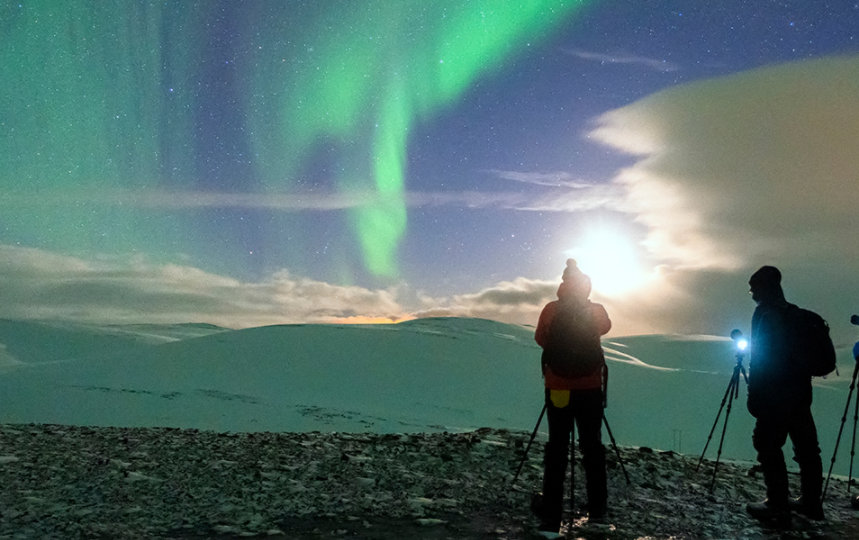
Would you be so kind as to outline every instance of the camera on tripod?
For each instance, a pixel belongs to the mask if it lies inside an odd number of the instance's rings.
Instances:
[[[859,340],[854,345],[853,350],[853,354],[855,361],[854,369],[849,387],[848,395],[835,444],[835,448],[831,460],[829,469],[823,489],[821,500],[825,498],[830,480],[836,460],[838,449],[854,391],[857,385],[857,377],[859,377]],[[855,403],[853,431],[851,449],[851,454],[848,478],[848,494],[853,481],[853,459],[855,454],[857,427],[857,422],[859,422],[859,397]],[[859,315],[853,314],[850,319],[851,324],[855,325],[859,325]],[[853,507],[859,509],[859,496],[851,502]]]
[[[740,376],[748,385],[748,376],[743,363],[744,354],[749,344],[747,340],[739,329],[735,329],[730,332],[730,337],[734,342],[736,351],[735,355],[736,363],[729,383],[721,402],[719,409],[700,458],[696,470],[700,468],[712,437],[724,409],[725,413],[723,426],[710,486],[711,493],[714,488],[724,442],[728,421],[732,408],[732,402],[739,397]]]
[[[742,332],[738,329],[734,329],[730,334],[731,339],[733,340],[736,348],[737,354],[743,354],[747,349],[749,344],[747,339],[744,337]]]

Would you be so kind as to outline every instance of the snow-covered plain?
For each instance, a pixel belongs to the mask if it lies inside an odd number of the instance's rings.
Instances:
[[[523,453],[542,404],[539,353],[530,328],[472,319],[427,319],[392,325],[356,326],[291,325],[233,331],[208,325],[99,326],[0,320],[0,537],[164,537],[179,538],[263,536],[296,539],[342,537],[381,538],[533,538],[534,519],[527,509],[530,493],[539,488],[545,426],[533,450]],[[776,537],[784,533],[764,527],[742,511],[744,503],[763,497],[763,481],[751,467],[751,419],[745,410],[745,384],[732,408],[718,477],[711,474],[723,423],[718,423],[702,470],[697,463],[736,362],[731,340],[710,336],[640,336],[604,340],[610,367],[608,418],[630,477],[628,484],[613,450],[608,452],[610,507],[608,523],[591,523],[582,515],[583,484],[580,480],[567,537],[608,538]],[[815,408],[827,467],[843,411],[854,362],[841,350],[842,375],[817,382]],[[843,477],[834,479],[825,506],[827,522],[811,522],[797,518],[791,531],[800,537],[834,538],[855,537],[859,524]],[[851,428],[848,424],[835,473],[847,471]],[[527,463],[515,483],[513,470]],[[795,492],[799,477],[790,475]]]
[[[532,431],[543,404],[539,365],[540,350],[533,340],[533,328],[478,319],[439,318],[384,325],[290,325],[231,330],[201,324],[112,326],[0,320],[0,423],[39,423],[96,426],[195,428],[225,432],[374,432],[378,433],[459,432],[485,427]],[[733,342],[726,337],[647,335],[604,339],[610,371],[607,418],[618,444],[671,450],[695,456],[703,451],[736,362]],[[816,380],[814,411],[820,434],[825,470],[829,465],[848,393],[854,362],[848,346],[839,351],[840,375]],[[745,407],[745,383],[741,381],[739,398],[733,402],[721,459],[754,459],[751,441],[752,420]],[[852,411],[841,444],[834,472],[848,474]],[[707,449],[707,457],[716,457],[726,406]]]

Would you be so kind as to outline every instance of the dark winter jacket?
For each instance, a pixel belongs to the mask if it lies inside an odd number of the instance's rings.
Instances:
[[[812,399],[811,378],[792,365],[791,360],[789,331],[786,325],[786,310],[789,305],[782,297],[759,303],[755,310],[752,320],[751,345],[751,353],[749,365],[748,408],[754,417],[792,415],[796,411],[810,406]]]

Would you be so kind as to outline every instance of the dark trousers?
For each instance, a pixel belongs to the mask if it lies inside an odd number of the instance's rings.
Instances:
[[[601,439],[601,426],[603,414],[603,402],[601,390],[571,391],[569,404],[561,409],[551,402],[548,389],[546,394],[549,440],[545,447],[543,489],[543,504],[545,520],[560,523],[563,503],[564,483],[569,455],[569,445],[574,424],[577,428],[585,475],[589,510],[593,513],[601,513],[605,512],[607,495],[605,454]]]
[[[800,466],[801,496],[806,502],[818,501],[821,496],[823,473],[816,427],[809,406],[789,414],[771,414],[761,415],[757,420],[753,434],[753,442],[762,470],[767,490],[767,499],[775,506],[787,506],[789,495],[787,473],[782,448],[789,436],[793,445],[794,459]]]

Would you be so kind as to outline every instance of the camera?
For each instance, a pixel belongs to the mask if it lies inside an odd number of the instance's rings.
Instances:
[[[743,353],[748,347],[748,340],[744,337],[742,332],[738,329],[731,330],[730,336],[734,343],[738,353]]]

